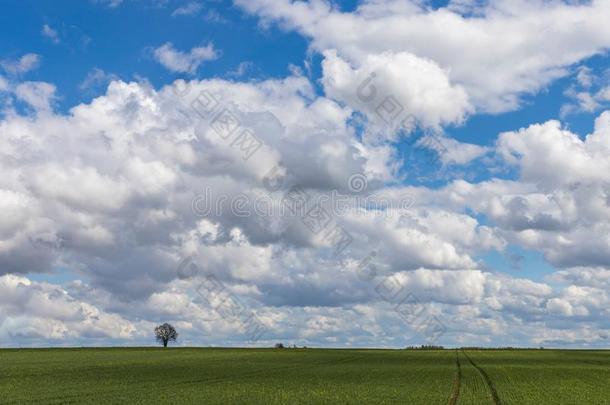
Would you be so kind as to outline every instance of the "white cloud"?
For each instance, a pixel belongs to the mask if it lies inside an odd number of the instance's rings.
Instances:
[[[530,2],[506,0],[491,2],[452,2],[449,8],[430,9],[420,2],[402,2],[386,0],[370,0],[362,2],[354,12],[341,12],[325,1],[294,2],[286,0],[237,0],[238,4],[246,10],[261,17],[265,23],[277,20],[284,28],[296,30],[312,40],[312,47],[320,52],[336,49],[338,57],[358,69],[365,65],[370,58],[388,54],[409,54],[433,62],[446,72],[451,86],[462,86],[469,102],[480,112],[500,112],[513,110],[519,107],[523,95],[537,92],[556,79],[568,75],[570,66],[610,48],[610,28],[603,17],[610,11],[608,3],[603,1],[576,4],[538,0]],[[405,74],[398,83],[409,82],[410,78]]]
[[[590,88],[595,80],[595,78],[592,74],[592,69],[586,66],[580,66],[577,70],[576,80],[582,87],[586,88]]]
[[[484,296],[486,279],[489,275],[476,270],[472,271],[462,271],[458,270],[454,271],[432,270],[419,269],[412,272],[402,272],[395,275],[391,278],[398,282],[414,294],[421,300],[440,302],[452,304],[475,304],[480,303]]]
[[[490,179],[473,185],[462,180],[437,188],[398,186],[394,167],[397,158],[385,144],[372,146],[358,139],[350,123],[352,109],[325,97],[317,96],[310,81],[298,74],[284,79],[245,83],[221,80],[181,81],[157,90],[144,83],[110,82],[105,94],[71,109],[68,114],[7,115],[0,122],[0,211],[7,214],[0,218],[0,268],[3,273],[47,273],[52,277],[57,268],[68,268],[74,276],[88,280],[59,287],[32,281],[29,288],[14,286],[29,283],[24,276],[4,275],[6,301],[22,307],[3,309],[6,319],[0,329],[21,331],[1,338],[13,344],[53,338],[79,342],[97,337],[148,343],[153,320],[166,319],[179,325],[186,343],[242,344],[246,339],[238,323],[216,313],[195,289],[202,276],[212,274],[261,318],[270,330],[261,346],[279,339],[317,345],[394,346],[421,343],[422,337],[381,298],[375,287],[386,277],[397,281],[443,319],[449,330],[444,342],[455,342],[467,335],[471,341],[498,344],[573,339],[557,333],[563,326],[575,331],[608,329],[607,294],[594,284],[603,280],[609,253],[610,216],[608,206],[606,165],[610,112],[599,116],[593,133],[583,140],[554,121],[500,135],[496,148],[499,157],[519,169],[517,180]],[[308,230],[298,219],[257,216],[239,217],[225,204],[217,215],[199,216],[193,212],[193,200],[206,186],[212,190],[211,203],[236,195],[263,196],[280,203],[282,193],[270,193],[263,186],[262,178],[279,163],[291,184],[298,184],[313,196],[334,190],[348,193],[347,180],[355,173],[367,173],[370,193],[396,201],[407,195],[415,197],[416,205],[368,216],[362,206],[348,206],[344,214],[333,219],[353,236],[354,241],[341,260],[330,259],[330,242]],[[542,252],[557,266],[581,266],[581,273],[560,271],[556,277],[565,287],[488,272],[479,258],[487,251],[503,250],[509,242]],[[192,110],[192,102],[212,96],[218,101],[217,109],[230,108],[243,128],[250,128],[266,145],[247,161],[236,147],[218,135],[210,121]],[[452,145],[451,162],[466,163],[485,151],[460,143]],[[190,280],[177,279],[177,264],[189,255],[202,273]],[[377,278],[367,281],[358,276],[360,261],[374,249]],[[30,97],[30,103],[46,109],[48,102]],[[109,332],[106,324],[121,324],[120,332]],[[600,334],[586,337],[592,343],[604,342]],[[43,302],[45,309],[36,309],[32,302]]]
[[[27,278],[10,275],[2,275],[0,279],[0,340],[5,344],[13,344],[20,341],[46,342],[67,340],[73,342],[80,338],[125,339],[132,338],[135,330],[135,325],[116,314],[110,314],[82,301],[76,300],[66,291],[60,287],[45,283],[34,282]]]
[[[4,92],[8,90],[9,90],[9,84],[7,80],[4,77],[0,76],[0,92]]]
[[[240,62],[238,66],[233,70],[229,71],[226,75],[230,77],[234,77],[238,78],[241,77],[251,69],[254,65],[252,62],[248,61],[243,61],[245,62]]]
[[[474,144],[464,143],[448,137],[440,135],[425,135],[417,141],[417,145],[424,148],[429,149],[437,153],[440,159],[444,165],[449,165],[453,164],[460,165],[464,165],[483,156],[490,151],[490,148],[485,147]]]
[[[594,113],[604,108],[610,101],[610,81],[608,81],[607,73],[598,78],[594,73],[593,70],[585,66],[580,66],[577,70],[575,81],[564,93],[571,101],[562,105],[559,115],[563,118],[571,114],[580,113]]]
[[[39,66],[41,57],[38,54],[29,53],[24,55],[20,58],[16,60],[4,60],[0,61],[0,66],[8,73],[14,75],[20,75],[28,72],[35,69]]]
[[[208,9],[205,14],[204,13],[203,19],[208,22],[220,24],[223,23],[227,23],[230,21],[229,20],[222,16],[220,12],[217,11],[212,9]]]
[[[600,89],[596,95],[597,98],[601,100],[606,102],[610,102],[610,85],[609,85]]]
[[[59,35],[58,35],[57,31],[52,28],[47,24],[44,24],[41,31],[42,35],[44,36],[53,42],[53,43],[58,44],[60,41]]]
[[[412,116],[424,127],[440,130],[442,126],[461,123],[472,109],[465,91],[459,86],[452,86],[446,72],[433,62],[405,52],[370,55],[362,61],[359,68],[354,68],[334,51],[325,51],[323,64],[323,86],[326,94],[366,113],[373,127],[394,134],[396,129],[405,128],[404,120]]]
[[[79,89],[83,91],[91,90],[91,89],[103,86],[107,86],[111,81],[119,79],[118,76],[112,73],[108,73],[103,70],[99,68],[94,68],[89,71],[83,81],[79,85]]]
[[[55,96],[56,87],[50,83],[42,82],[35,82],[27,81],[17,85],[15,89],[15,96],[20,100],[30,105],[35,111],[48,111],[52,109],[52,104],[54,100]]]
[[[106,6],[111,8],[115,8],[119,6],[124,0],[92,0],[96,3],[99,3]]]
[[[2,254],[6,269],[31,268],[52,267],[60,258],[78,267],[91,265],[89,254],[94,252],[107,258],[108,263],[97,262],[94,279],[103,284],[116,284],[115,275],[105,274],[114,261],[123,261],[125,268],[148,267],[151,274],[142,280],[132,271],[125,273],[145,290],[154,286],[153,279],[166,280],[174,276],[167,273],[179,260],[180,244],[198,219],[192,211],[192,200],[206,185],[214,190],[215,199],[249,190],[263,192],[262,179],[283,157],[291,174],[306,188],[345,187],[351,173],[361,172],[365,161],[351,143],[351,133],[346,123],[350,114],[329,100],[304,99],[303,94],[312,95],[309,83],[303,78],[293,77],[282,81],[267,81],[254,85],[215,80],[189,83],[190,93],[181,105],[171,87],[157,92],[143,84],[112,82],[105,96],[75,107],[68,116],[45,114],[32,119],[16,116],[1,121],[4,136],[0,142],[4,174],[0,188],[22,196],[18,211],[28,215],[32,223],[31,228],[24,226],[19,234],[11,234],[8,223]],[[253,129],[268,146],[246,162],[239,150],[222,139],[208,123],[200,124],[198,114],[187,109],[202,90],[210,91],[236,111],[244,127]],[[226,210],[214,221],[226,232],[239,227],[253,245],[278,241],[283,230],[273,231],[274,222],[256,218],[237,218]],[[133,221],[118,220],[126,215],[138,222],[136,233],[153,243],[121,259],[116,249],[123,250],[122,227]],[[18,90],[18,95],[40,110],[49,108],[49,87],[25,82]],[[36,243],[47,246],[29,259],[23,253]],[[296,244],[311,243],[302,235],[294,234],[287,239]],[[156,264],[135,264],[147,257],[157,257]],[[162,240],[172,248],[155,248]],[[37,258],[41,261],[31,265],[26,261]],[[48,156],[41,162],[36,156]],[[65,156],[74,156],[75,160],[66,160]],[[236,266],[234,274],[243,274]]]
[[[219,56],[212,43],[210,43],[204,47],[194,47],[188,52],[183,52],[174,48],[172,43],[168,42],[154,50],[154,57],[159,63],[172,72],[195,74],[202,62],[217,59]]]
[[[517,131],[500,134],[496,146],[496,152],[502,163],[515,170],[516,179],[510,181],[492,177],[475,185],[462,180],[456,181],[434,191],[421,189],[412,192],[416,201],[425,206],[430,204],[450,210],[459,210],[465,206],[487,219],[495,234],[510,243],[543,253],[546,260],[552,265],[559,267],[601,267],[610,265],[610,241],[606,236],[610,227],[610,196],[608,192],[610,162],[608,158],[610,149],[610,112],[604,112],[596,119],[594,131],[584,138],[566,129],[557,121],[535,124]]]
[[[520,167],[523,180],[536,182],[542,188],[578,183],[607,182],[610,168],[610,112],[605,112],[596,120],[595,131],[583,141],[575,134],[561,127],[560,121],[549,121],[543,124],[536,124],[515,132],[509,132],[501,134],[498,140],[498,152],[510,163],[516,164]]]
[[[172,16],[187,16],[194,15],[200,12],[203,8],[201,4],[196,2],[190,2],[185,5],[180,7],[179,7],[172,12]]]
[[[559,271],[550,276],[553,281],[560,282],[567,284],[573,284],[581,286],[594,287],[607,290],[610,286],[610,269],[606,268],[579,268],[577,267]]]

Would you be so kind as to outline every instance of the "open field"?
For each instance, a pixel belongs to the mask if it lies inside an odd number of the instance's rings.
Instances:
[[[434,404],[610,404],[610,351],[511,350],[455,351],[275,349],[109,348],[105,349],[38,349],[0,350],[0,402],[5,403],[160,403],[214,403],[309,404],[316,403],[339,404],[385,403]]]

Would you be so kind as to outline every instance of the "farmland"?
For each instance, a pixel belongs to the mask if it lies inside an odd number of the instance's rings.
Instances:
[[[92,349],[14,349],[0,350],[0,403],[214,403],[307,404],[316,403],[337,404],[387,403],[434,404],[557,404],[610,403],[610,352],[599,351],[521,350],[404,350],[296,349],[98,348]]]

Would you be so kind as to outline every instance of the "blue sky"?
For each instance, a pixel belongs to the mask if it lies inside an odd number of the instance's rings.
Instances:
[[[430,340],[431,335],[398,316],[398,303],[384,298],[372,284],[389,280],[401,286],[400,294],[415,293],[431,317],[441,319],[443,333],[432,336],[444,345],[540,345],[577,347],[606,346],[610,264],[608,167],[610,82],[609,63],[610,32],[596,17],[608,9],[602,1],[578,4],[502,0],[495,2],[447,1],[229,1],[165,0],[0,1],[0,163],[6,179],[0,183],[0,204],[9,215],[0,224],[0,289],[6,293],[6,315],[0,318],[0,345],[152,344],[149,328],[159,321],[172,321],[184,330],[182,345],[267,345],[277,340],[319,346],[401,346]],[[355,241],[336,258],[327,238],[279,218],[241,218],[230,211],[210,218],[193,211],[189,201],[205,188],[230,199],[243,192],[251,199],[265,193],[259,181],[273,164],[312,197],[337,192],[358,195],[347,183],[357,174],[367,179],[366,192],[395,200],[405,194],[416,202],[408,211],[392,210],[399,218],[339,214],[333,221]],[[251,159],[213,138],[214,122],[179,115],[201,91],[213,95],[265,144]],[[265,337],[252,342],[237,322],[196,292],[204,277],[214,277],[265,326]],[[383,96],[392,96],[416,124],[382,123],[375,109]],[[380,279],[365,284],[354,275],[363,257],[373,250]],[[191,256],[202,273],[188,282],[175,276],[176,265]],[[371,73],[376,74],[374,103],[363,100],[355,91]],[[182,100],[170,89],[183,79],[191,90]],[[49,313],[34,308],[37,302],[47,302]],[[121,324],[120,333],[108,331],[113,323]]]
[[[151,50],[168,41],[180,49],[188,49],[212,41],[222,52],[222,57],[207,63],[197,71],[196,78],[231,77],[230,72],[237,70],[241,62],[251,62],[253,66],[244,73],[242,79],[260,80],[287,76],[290,64],[303,68],[308,57],[308,40],[297,34],[284,30],[275,25],[262,28],[258,19],[244,13],[228,1],[209,1],[197,15],[171,16],[172,12],[181,6],[177,1],[157,2],[130,1],[112,9],[92,2],[70,1],[26,1],[17,2],[6,1],[3,6],[1,43],[4,58],[16,57],[31,52],[41,55],[44,61],[38,70],[28,74],[29,80],[44,80],[54,83],[60,90],[59,109],[65,112],[73,106],[95,95],[94,91],[84,92],[78,88],[91,70],[97,68],[110,72],[125,80],[145,78],[158,88],[184,75],[169,72],[157,63],[151,55]],[[537,120],[559,119],[560,109],[566,99],[563,93],[573,80],[571,76],[553,83],[536,94],[527,97],[521,109],[503,114],[488,114],[471,117],[465,125],[446,129],[448,133],[462,141],[491,145],[498,133],[526,126]],[[593,113],[582,113],[568,116],[563,122],[577,133],[584,134],[591,132]],[[587,60],[584,64],[599,72],[607,69],[608,56],[600,55]],[[41,34],[41,28],[45,23],[56,31],[61,39],[57,44]],[[311,78],[314,83],[320,79],[319,56],[314,54]],[[335,1],[340,10],[351,11],[357,6],[358,1]],[[445,6],[448,1],[435,1],[430,4],[435,8]]]
[[[130,1],[113,8],[90,2],[71,1],[53,2],[26,1],[5,3],[2,17],[2,35],[0,41],[5,59],[31,52],[41,55],[44,61],[38,70],[28,74],[29,80],[44,80],[54,83],[60,90],[58,109],[65,112],[73,106],[95,95],[94,91],[83,92],[79,87],[91,70],[97,68],[112,73],[125,80],[144,78],[157,87],[171,82],[182,75],[169,72],[157,63],[151,55],[151,49],[169,41],[180,49],[188,49],[212,41],[222,52],[222,56],[197,70],[196,78],[231,78],[230,72],[237,70],[241,62],[253,63],[244,73],[242,79],[260,80],[287,76],[291,64],[304,69],[305,62],[313,55],[308,54],[308,41],[296,33],[283,30],[276,25],[262,27],[258,19],[244,13],[228,1],[209,1],[197,15],[171,15],[180,6],[180,2],[156,2]],[[524,105],[517,110],[502,114],[485,114],[472,117],[463,125],[446,129],[449,134],[464,142],[474,142],[486,145],[492,144],[498,133],[524,127],[537,120],[559,119],[561,106],[567,101],[564,92],[574,80],[569,76],[550,84],[535,94],[526,96]],[[592,130],[592,112],[568,115],[563,122],[577,133],[586,134]],[[607,69],[608,57],[602,54],[589,59],[582,64],[600,73]],[[58,33],[60,40],[57,44],[41,34],[41,28],[45,23]],[[314,83],[320,79],[319,59],[314,53],[310,77]],[[335,1],[340,10],[351,11],[357,6],[358,1]],[[433,8],[446,6],[447,1],[430,3]]]
[[[283,32],[275,27],[264,30],[259,29],[257,19],[241,12],[226,1],[212,2],[197,16],[171,16],[172,11],[180,6],[179,2],[157,5],[153,2],[138,1],[125,3],[113,9],[92,2],[69,1],[55,2],[24,1],[6,3],[2,19],[2,47],[6,57],[17,56],[30,52],[41,54],[44,60],[39,70],[31,73],[31,79],[47,80],[56,84],[61,90],[60,108],[64,111],[83,100],[83,95],[78,87],[91,69],[96,68],[113,73],[128,81],[142,76],[156,86],[167,84],[179,77],[158,64],[151,55],[151,50],[169,41],[180,49],[189,49],[211,41],[223,52],[221,57],[198,70],[196,78],[225,77],[243,62],[256,61],[254,70],[245,76],[260,79],[286,76],[290,64],[303,67],[308,42],[297,34]],[[45,23],[56,30],[61,39],[57,45],[41,34],[41,28]]]

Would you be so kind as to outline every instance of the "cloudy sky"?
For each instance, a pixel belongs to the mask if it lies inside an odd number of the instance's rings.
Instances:
[[[69,0],[60,2],[25,0],[0,4],[0,346],[152,345],[154,325],[168,321],[178,328],[180,345],[269,346],[276,342],[313,346],[399,347],[430,342],[446,345],[604,347],[610,346],[610,46],[610,1],[510,0],[307,0]]]

